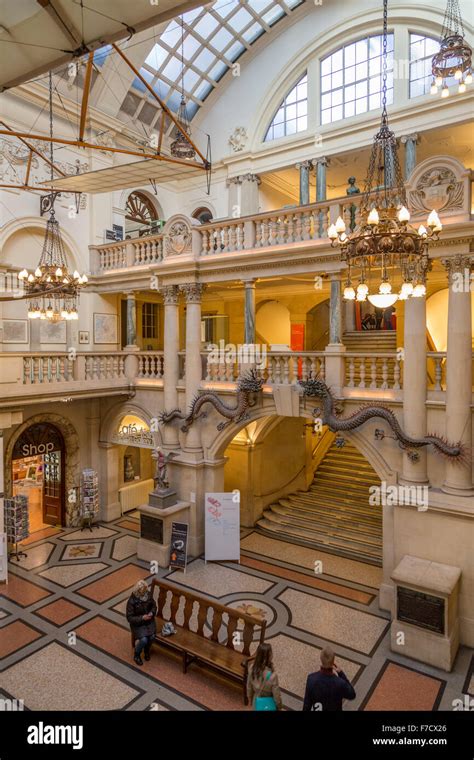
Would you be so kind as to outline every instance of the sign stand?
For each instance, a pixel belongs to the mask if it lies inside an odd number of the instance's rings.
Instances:
[[[93,524],[93,520],[99,512],[99,499],[98,476],[94,470],[90,469],[84,469],[81,475],[81,519],[82,523],[81,532],[87,528],[92,532],[93,528],[99,528],[99,524]]]
[[[240,492],[235,491],[227,493],[205,493],[205,561],[236,561],[240,564]]]
[[[13,498],[4,499],[5,511],[5,520],[8,543],[12,544],[14,548],[8,555],[8,559],[16,559],[18,563],[21,557],[27,557],[27,553],[18,548],[18,544],[22,541],[28,538],[30,534],[29,527],[28,498],[24,495],[18,495]]]
[[[171,529],[170,556],[169,571],[173,568],[177,569],[181,569],[186,573],[187,557],[187,551],[188,533],[189,527],[188,523],[172,522]]]

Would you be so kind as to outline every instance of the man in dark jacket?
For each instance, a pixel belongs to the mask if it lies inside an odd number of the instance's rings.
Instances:
[[[150,661],[150,652],[151,646],[156,630],[155,618],[157,610],[156,603],[145,581],[140,579],[137,583],[127,603],[126,616],[135,639],[134,661],[137,665],[142,666],[141,652],[144,650],[145,660]]]
[[[331,647],[326,647],[320,652],[321,666],[320,671],[310,674],[307,680],[303,707],[303,711],[341,711],[343,699],[353,700],[357,696],[354,689],[342,670],[335,665],[335,655]]]

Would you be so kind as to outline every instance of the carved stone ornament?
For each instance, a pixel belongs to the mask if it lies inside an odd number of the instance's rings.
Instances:
[[[235,128],[233,134],[229,138],[229,143],[231,147],[234,152],[239,152],[243,150],[247,144],[248,136],[247,132],[245,128],[241,126]]]
[[[186,303],[201,303],[202,295],[205,285],[200,283],[190,283],[188,284],[179,285],[179,289],[185,294]]]
[[[161,288],[161,292],[163,295],[163,299],[165,304],[177,304],[179,299],[179,289],[177,285],[166,285]]]
[[[164,228],[165,256],[172,256],[180,255],[191,252],[191,245],[192,241],[191,228],[189,221],[184,215],[175,215],[169,219]]]
[[[439,213],[459,216],[468,213],[467,205],[468,201],[467,171],[458,161],[450,157],[436,156],[422,162],[417,166],[410,177],[408,191],[408,205],[413,215],[425,216],[434,209]]]

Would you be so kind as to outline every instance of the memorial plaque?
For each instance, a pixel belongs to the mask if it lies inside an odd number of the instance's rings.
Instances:
[[[398,585],[397,602],[397,619],[440,634],[444,634],[445,630],[444,616],[445,608],[445,602],[443,598],[437,597],[404,587]]]
[[[163,545],[163,521],[142,513],[140,521],[140,537]]]

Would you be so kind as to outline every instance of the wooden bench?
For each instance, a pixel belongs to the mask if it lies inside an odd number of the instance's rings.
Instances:
[[[155,597],[157,604],[156,627],[157,631],[154,644],[166,647],[181,654],[184,674],[192,662],[202,664],[242,684],[244,704],[248,704],[247,691],[246,687],[249,663],[253,658],[250,651],[250,646],[254,639],[254,632],[260,630],[259,643],[263,643],[265,636],[266,622],[258,619],[212,600],[158,579],[152,579],[151,592]],[[164,622],[172,622],[178,633],[169,636],[162,636],[161,632]],[[191,630],[190,621],[194,615],[197,625],[195,630]],[[165,616],[164,610],[168,601],[169,613]],[[136,642],[132,631],[131,639],[133,648]],[[243,628],[238,630],[238,622],[243,621]],[[240,651],[235,647],[243,645]],[[159,592],[156,598],[155,589]]]

